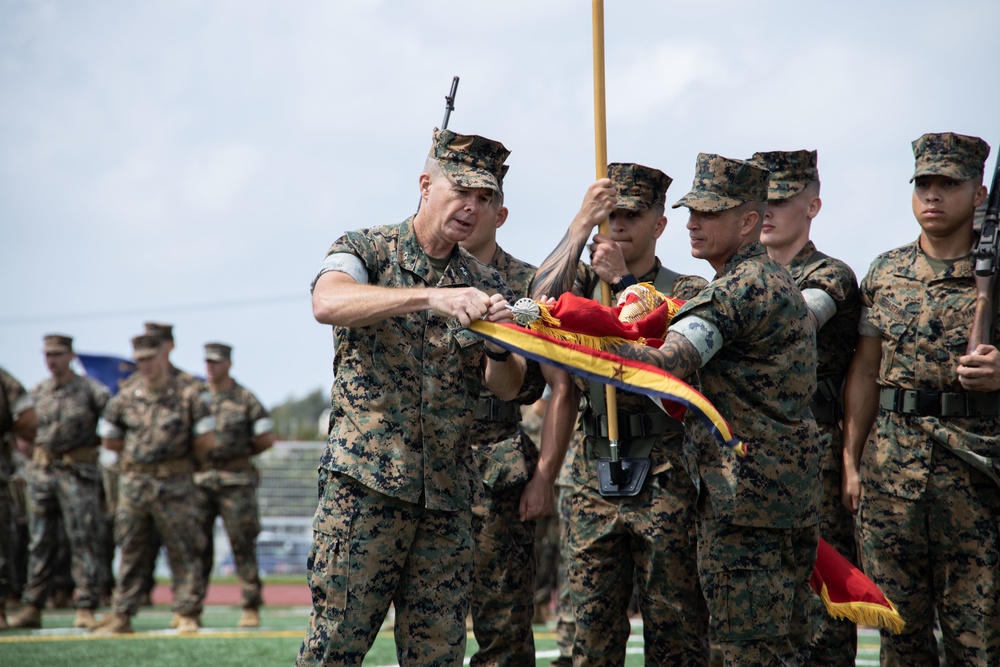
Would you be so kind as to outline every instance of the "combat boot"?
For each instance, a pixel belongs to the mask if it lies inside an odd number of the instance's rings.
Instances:
[[[85,608],[81,608],[76,610],[74,625],[75,628],[83,628],[88,629],[94,626],[97,622],[94,616],[93,610]]]
[[[96,634],[105,634],[109,635],[130,633],[134,632],[128,615],[114,613],[112,612],[107,614],[90,629]]]
[[[199,617],[195,615],[185,616],[181,615],[176,629],[180,633],[195,633],[201,628]]]
[[[11,628],[22,628],[26,629],[37,628],[41,628],[41,609],[33,605],[23,605],[19,612],[14,615],[9,619],[8,626]]]
[[[245,628],[256,628],[260,626],[259,612],[257,608],[244,608],[237,624],[238,627]]]

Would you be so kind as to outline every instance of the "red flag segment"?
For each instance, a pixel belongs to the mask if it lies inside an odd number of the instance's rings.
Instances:
[[[816,563],[810,581],[810,586],[822,599],[829,615],[834,618],[845,619],[861,625],[890,629],[895,634],[902,633],[904,622],[896,607],[868,577],[820,537],[818,546]]]

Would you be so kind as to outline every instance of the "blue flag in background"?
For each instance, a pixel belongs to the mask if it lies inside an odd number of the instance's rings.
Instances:
[[[112,356],[83,354],[78,353],[77,357],[86,374],[107,386],[113,395],[118,391],[120,381],[132,374],[136,369],[136,364],[129,359]]]

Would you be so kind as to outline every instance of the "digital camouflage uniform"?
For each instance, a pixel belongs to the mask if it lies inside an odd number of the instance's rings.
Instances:
[[[473,453],[473,460],[481,475],[483,492],[473,509],[473,530],[474,546],[471,601],[472,628],[479,647],[471,659],[471,665],[517,665],[534,663],[535,655],[532,627],[535,595],[535,522],[522,522],[518,516],[522,491],[534,472],[538,461],[537,447],[520,426],[521,405],[530,405],[542,395],[545,383],[537,362],[529,362],[521,392],[514,401],[501,401],[483,387],[473,421],[466,436]],[[526,295],[535,267],[512,256],[498,246],[489,265],[497,270],[517,298]]]
[[[558,601],[556,612],[556,639],[559,651],[559,657],[551,663],[556,667],[570,667],[572,663],[572,650],[575,638],[575,621],[567,569],[570,557],[567,536],[570,524],[573,520],[571,502],[576,486],[573,476],[573,467],[576,454],[583,440],[583,432],[578,429],[573,432],[561,469],[555,483],[557,494],[557,514],[559,522],[559,543],[560,555],[557,573]]]
[[[817,250],[810,239],[785,266],[800,290],[821,290],[836,305],[836,312],[817,330],[817,391],[811,405],[823,442],[822,480],[824,491],[820,514],[819,533],[822,538],[856,566],[858,562],[853,516],[841,503],[843,459],[843,435],[840,425],[842,413],[841,390],[855,344],[861,307],[857,278],[848,265]],[[857,627],[852,621],[831,618],[819,596],[813,596],[813,637],[810,664],[816,667],[853,667],[856,661]],[[816,151],[775,151],[755,153],[751,161],[770,171],[768,199],[783,200],[802,194],[810,183],[819,181]]]
[[[762,244],[753,240],[731,255],[709,286],[685,304],[671,322],[670,331],[682,332],[710,328],[721,336],[721,347],[699,370],[702,392],[730,423],[733,431],[748,447],[749,455],[742,459],[720,443],[692,416],[688,416],[683,464],[699,489],[698,572],[712,619],[713,635],[720,643],[727,665],[808,665],[810,579],[816,555],[818,514],[823,492],[819,480],[823,457],[818,429],[808,406],[816,391],[816,338],[801,292],[785,269],[768,257]],[[747,201],[766,201],[767,172],[743,162],[700,153],[692,192],[675,204],[700,211],[723,211]]]
[[[856,566],[858,562],[853,515],[841,503],[843,452],[843,433],[840,427],[840,391],[854,346],[861,306],[857,280],[852,269],[842,261],[823,255],[810,240],[786,267],[800,289],[820,289],[829,295],[837,305],[837,312],[817,333],[817,392],[811,407],[817,422],[823,446],[822,482],[824,490],[820,512],[819,535]],[[853,666],[856,660],[857,626],[851,621],[834,619],[828,614],[820,596],[813,596],[814,634],[810,665]]]
[[[72,578],[75,586],[73,598],[75,608],[94,610],[98,605],[103,579],[100,563],[103,556],[102,538],[104,534],[98,449],[97,423],[110,395],[106,387],[95,380],[74,374],[68,382],[59,386],[54,378],[47,378],[31,391],[39,423],[33,459],[25,469],[29,529],[31,537],[27,579],[21,602],[39,608],[44,606],[57,562],[58,545],[63,525],[70,549]]]
[[[458,323],[429,309],[357,327],[336,327],[331,431],[319,474],[320,499],[314,522],[314,540],[308,563],[313,606],[306,637],[299,652],[297,665],[361,665],[392,603],[395,609],[394,630],[399,664],[451,665],[463,662],[473,556],[472,507],[482,485],[465,437],[480,395],[485,359],[483,341]],[[347,233],[331,246],[323,272],[344,253],[361,261],[369,284],[398,288],[472,286],[513,299],[500,274],[455,245],[443,273],[438,273],[419,244],[411,218],[402,223]],[[492,180],[491,188],[496,190],[506,150],[498,142],[437,130],[432,155],[454,180],[453,169],[470,156],[487,167]]]
[[[9,483],[12,467],[10,453],[6,450],[8,437],[11,433],[14,424],[22,412],[32,407],[32,399],[21,383],[0,367],[0,448],[3,448],[3,455],[0,459],[0,531],[0,572],[0,611],[2,604],[12,593],[13,578],[12,529],[12,500]]]
[[[151,530],[156,529],[162,537],[172,574],[174,594],[173,612],[186,617],[201,615],[205,584],[201,563],[204,541],[197,515],[193,444],[196,437],[214,431],[215,423],[210,411],[209,398],[198,384],[183,383],[173,373],[164,387],[151,392],[143,383],[135,382],[123,387],[107,404],[97,432],[104,438],[125,440],[119,459],[119,501],[115,518],[116,541],[120,548],[120,563],[112,610],[115,614],[133,616],[137,611],[143,583],[143,564]]]
[[[575,624],[573,665],[622,665],[631,628],[628,611],[634,589],[638,592],[643,627],[645,663],[652,665],[708,665],[708,614],[698,580],[696,564],[696,490],[683,469],[679,456],[684,425],[668,416],[644,395],[617,391],[620,452],[622,457],[649,457],[650,470],[637,496],[603,497],[599,489],[598,460],[610,456],[604,386],[577,381],[588,400],[581,420],[585,435],[574,457],[565,539],[566,571]],[[612,163],[607,170],[618,196],[618,209],[640,213],[664,204],[671,178],[661,171],[632,163]],[[683,299],[695,296],[707,283],[699,276],[677,276],[656,259],[651,271],[636,280],[655,284],[658,291]],[[601,279],[590,265],[579,261],[573,292],[598,300]]]
[[[156,584],[155,575],[156,564],[164,543],[155,524],[149,531],[147,541],[139,560],[141,585],[140,587],[141,595],[147,603]],[[102,470],[102,476],[106,489],[106,498],[109,494],[114,499],[112,505],[117,505],[118,491],[120,484],[120,470],[117,460]],[[202,393],[209,391],[204,381],[170,364],[169,373],[182,385],[192,384]],[[147,322],[145,328],[147,334],[156,336],[163,340],[172,340],[172,325]],[[139,372],[134,372],[119,383],[119,392],[133,392],[142,387],[142,380]],[[171,583],[176,587],[175,582]]]
[[[582,416],[585,434],[573,461],[573,484],[569,501],[570,520],[566,529],[567,572],[575,622],[574,665],[618,665],[624,660],[626,644],[631,630],[628,609],[634,586],[638,588],[646,665],[700,665],[708,662],[708,615],[697,574],[696,559],[697,492],[680,462],[683,426],[666,415],[645,396],[618,390],[619,442],[622,457],[649,456],[650,470],[641,491],[633,497],[602,497],[598,482],[598,460],[610,456],[606,411],[592,403]],[[694,297],[707,283],[699,276],[678,276],[669,295],[683,299]],[[575,290],[591,296],[601,281],[591,267],[580,262]],[[661,420],[653,423],[654,435],[631,434],[631,422],[651,418]],[[658,272],[665,271],[658,259],[650,275],[636,277],[638,281],[654,283]],[[602,426],[593,425],[603,416]]]
[[[958,457],[963,452],[975,452],[996,462],[1000,457],[1000,395],[964,391],[957,378],[958,358],[965,354],[976,299],[972,255],[935,267],[920,248],[919,240],[878,256],[861,282],[861,294],[867,317],[861,334],[881,338],[880,408],[861,460],[862,494],[859,515],[862,556],[866,572],[896,605],[906,624],[901,635],[881,632],[882,665],[938,665],[938,653],[933,633],[936,612],[948,665],[1000,665],[1000,528],[997,523],[1000,489],[995,481]],[[978,178],[989,147],[982,140],[945,135],[925,135],[914,143],[918,176],[944,161],[980,166],[959,180]],[[995,321],[992,340],[1000,340],[1000,322]],[[968,416],[969,408],[983,416]]]
[[[216,421],[216,447],[210,451],[194,476],[197,492],[197,512],[205,539],[205,546],[201,560],[204,579],[208,583],[214,560],[214,528],[216,517],[221,516],[231,546],[242,595],[242,607],[257,610],[262,604],[261,589],[256,550],[256,540],[260,530],[259,510],[257,497],[258,471],[251,461],[254,438],[274,430],[268,413],[253,393],[234,381],[233,386],[224,391],[211,391],[211,409]]]
[[[559,527],[558,513],[554,512],[535,521],[534,542],[534,612],[532,620],[533,625],[543,624],[547,622],[551,605],[557,584],[558,568],[560,567],[558,535]],[[535,407],[531,405],[521,407],[522,418],[521,427],[535,445],[540,445],[541,429],[544,416],[535,414]],[[548,400],[546,387],[541,400]]]

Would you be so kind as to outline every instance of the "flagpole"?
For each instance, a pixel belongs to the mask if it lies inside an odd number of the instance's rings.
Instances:
[[[607,145],[605,91],[604,6],[603,0],[593,0],[592,5],[595,130],[595,145],[596,175],[598,179],[607,178]],[[611,476],[613,484],[620,484],[622,467],[618,451],[618,416],[616,391],[613,385],[605,385],[608,425],[608,438],[610,442]],[[601,280],[601,304],[611,306],[611,293],[610,284]],[[609,222],[606,218],[599,226],[599,233],[609,236]]]

